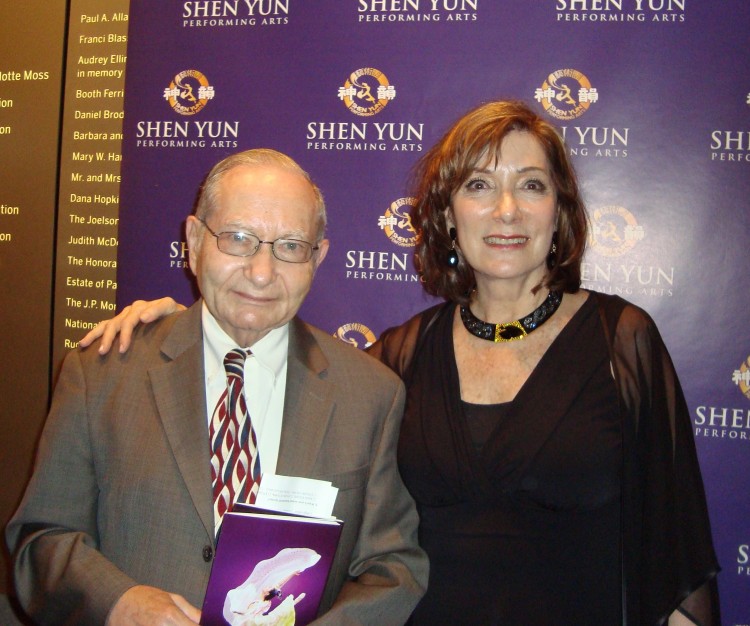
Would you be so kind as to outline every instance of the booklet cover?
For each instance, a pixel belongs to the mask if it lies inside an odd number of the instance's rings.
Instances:
[[[314,620],[337,546],[342,527],[341,521],[288,515],[244,505],[236,505],[232,512],[225,514],[202,611],[201,624],[205,626],[303,626]]]

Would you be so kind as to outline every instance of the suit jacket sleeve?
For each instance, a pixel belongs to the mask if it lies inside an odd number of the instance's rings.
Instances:
[[[427,587],[428,559],[417,543],[418,518],[415,504],[402,482],[397,466],[396,452],[405,399],[404,385],[394,373],[372,358],[319,330],[294,319],[291,325],[284,417],[277,473],[304,476],[329,481],[339,489],[333,514],[345,522],[315,624],[348,624],[397,625],[405,623]]]
[[[21,504],[7,529],[7,541],[14,558],[16,588],[21,605],[39,624],[103,624],[113,606],[126,590],[138,583],[181,594],[193,605],[201,606],[213,554],[213,523],[200,324],[200,303],[193,308],[137,330],[129,352],[100,357],[94,348],[70,353],[65,360],[39,446],[34,472]]]
[[[395,625],[404,624],[426,589],[428,570],[427,557],[417,544],[418,519],[414,503],[401,481],[395,454],[402,416],[405,396],[403,385],[393,386],[391,403],[380,434],[373,451],[373,460],[368,476],[361,522],[357,539],[350,558],[348,577],[330,610],[317,620],[314,624],[350,624]]]
[[[123,593],[136,583],[105,558],[98,549],[97,516],[98,489],[89,433],[84,376],[79,352],[71,352],[66,358],[56,389],[51,410],[40,441],[35,470],[20,507],[7,529],[8,546],[14,556],[16,588],[21,604],[38,623],[103,624],[111,608]]]

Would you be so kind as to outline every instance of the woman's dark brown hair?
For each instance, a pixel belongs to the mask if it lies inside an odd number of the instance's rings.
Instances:
[[[452,244],[446,221],[446,212],[450,206],[452,196],[476,167],[490,155],[499,155],[503,139],[512,131],[528,132],[539,141],[548,159],[551,176],[557,196],[558,212],[556,228],[556,254],[548,259],[549,272],[544,285],[552,290],[574,293],[580,288],[581,263],[587,236],[587,220],[575,173],[567,155],[565,144],[555,128],[520,101],[493,101],[471,110],[456,122],[435,146],[429,150],[419,162],[416,169],[416,204],[411,212],[412,224],[420,235],[415,249],[415,263],[427,293],[463,304],[467,303],[476,284],[473,270],[459,253],[459,265],[453,270],[445,262]]]

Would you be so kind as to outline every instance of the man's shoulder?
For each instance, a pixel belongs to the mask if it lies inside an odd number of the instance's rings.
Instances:
[[[194,311],[192,307],[184,311],[177,312],[147,324],[140,324],[134,329],[129,350],[124,354],[119,354],[116,341],[108,353],[103,356],[98,354],[99,339],[89,347],[76,349],[83,365],[95,365],[99,366],[110,363],[128,364],[154,358],[162,352],[166,346],[173,344],[172,352],[180,352],[180,345],[187,344],[200,338],[199,312]],[[198,312],[198,324],[194,323]]]
[[[391,370],[365,352],[350,344],[345,342],[306,322],[302,322],[304,329],[308,331],[328,361],[331,369],[347,373],[352,376],[360,375],[370,377],[376,380],[395,382],[400,380]]]

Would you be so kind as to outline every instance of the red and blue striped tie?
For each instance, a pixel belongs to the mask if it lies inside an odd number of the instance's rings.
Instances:
[[[218,533],[223,515],[237,502],[253,503],[257,495],[261,476],[261,470],[256,437],[247,408],[243,389],[244,363],[250,352],[237,348],[227,353],[224,362],[227,379],[227,386],[216,406],[210,424],[211,465],[214,508],[215,532]]]

